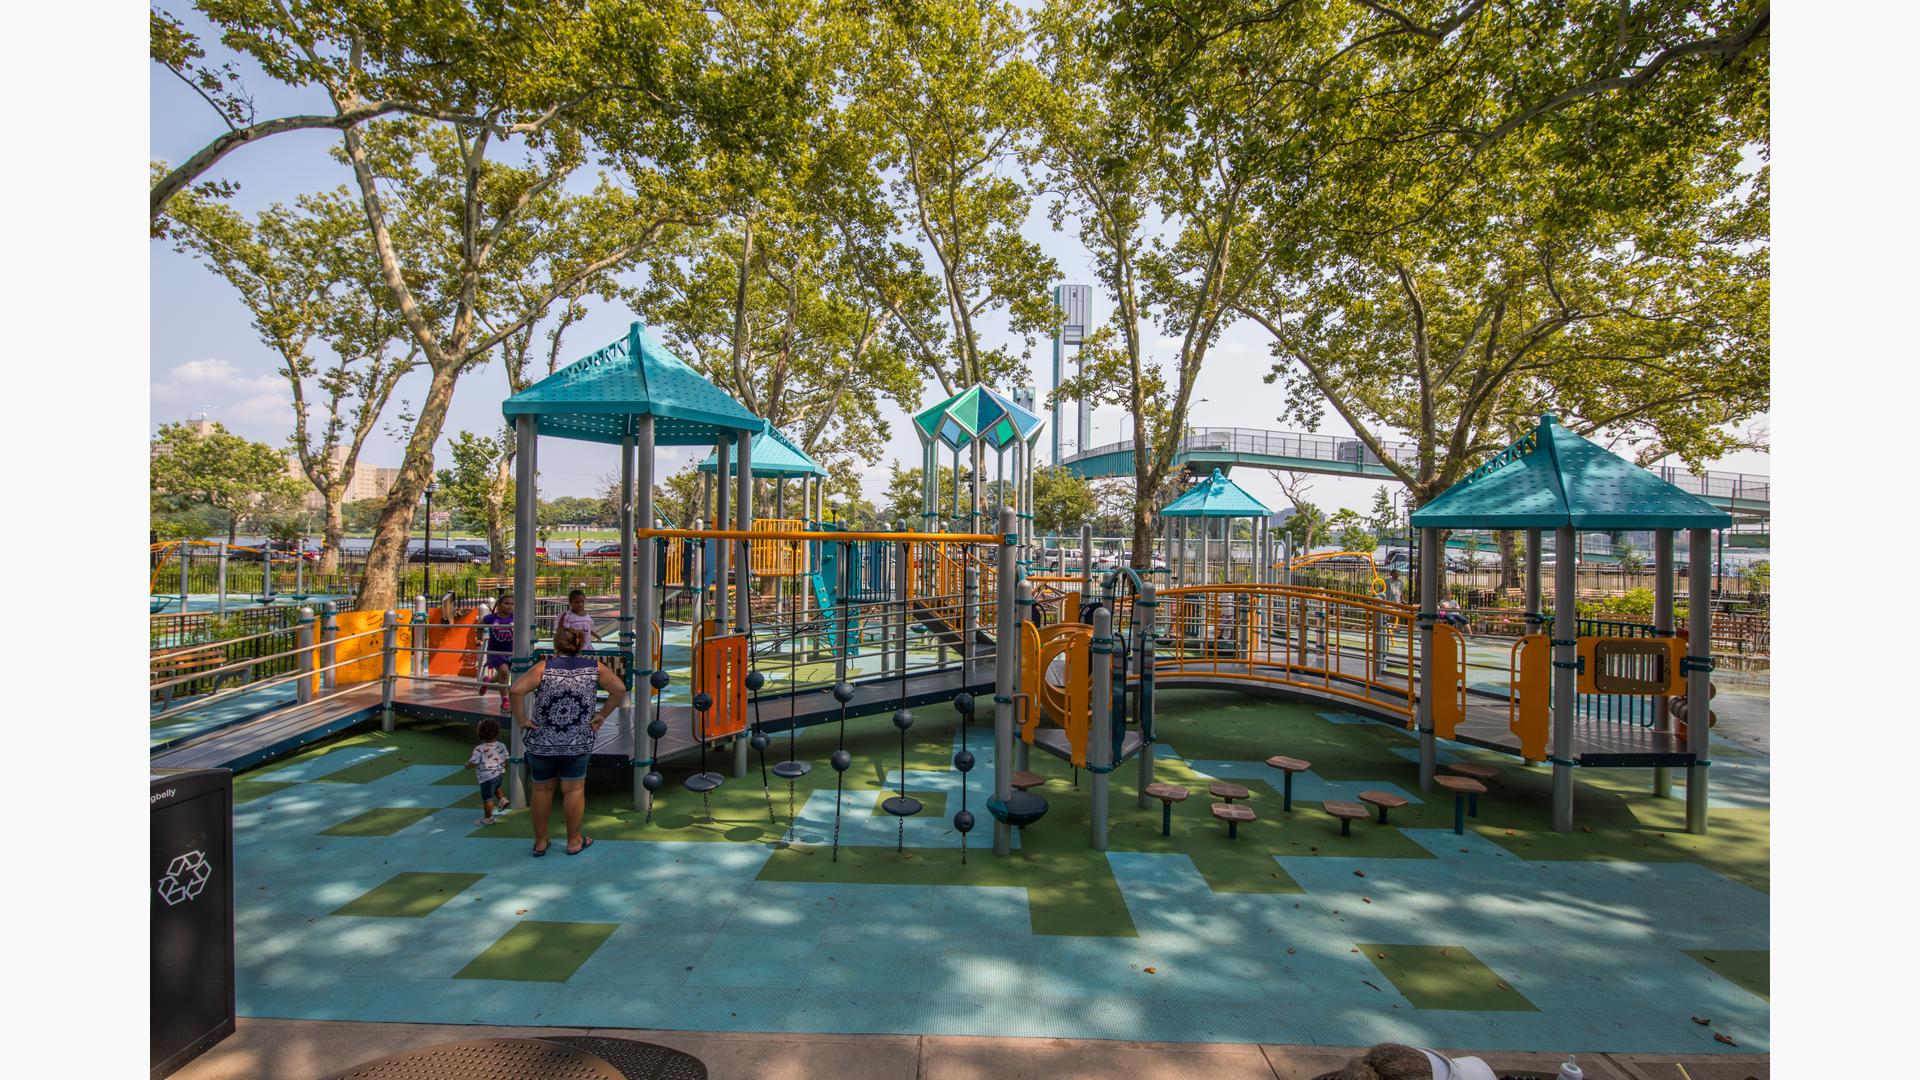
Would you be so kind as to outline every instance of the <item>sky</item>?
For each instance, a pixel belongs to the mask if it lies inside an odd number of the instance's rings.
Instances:
[[[198,261],[157,240],[151,243],[151,426],[204,414],[239,434],[277,446],[285,445],[292,423],[291,399],[275,353],[258,339],[237,293]],[[1281,389],[1260,382],[1272,365],[1263,331],[1243,321],[1225,330],[1198,377],[1189,426],[1298,430],[1276,419],[1284,404]],[[240,184],[236,205],[248,213],[305,193],[350,183],[349,171],[329,156],[340,136],[327,132],[292,132],[234,151],[208,175]],[[221,130],[220,120],[198,95],[157,64],[150,68],[150,156],[156,160],[181,161]],[[540,449],[542,495],[597,495],[617,462],[614,448],[548,439]],[[507,378],[496,361],[462,377],[436,457],[445,463],[449,438],[463,430],[486,432],[498,427]],[[1094,283],[1093,324],[1110,317],[1114,306],[1097,285],[1090,258],[1072,233],[1055,231],[1046,219],[1047,197],[1037,200],[1022,231],[1058,263],[1063,283]],[[892,464],[918,465],[920,450],[905,411],[890,402],[882,408],[891,430],[880,458],[864,470],[865,495],[879,502]],[[407,433],[396,420],[403,400],[417,403],[427,381],[423,370],[404,379],[360,459],[370,465],[398,465]],[[596,301],[565,338],[564,354],[578,359],[623,335],[634,313]],[[328,110],[323,95],[297,93],[241,66],[261,116]],[[1028,350],[999,317],[980,322],[986,345],[1009,343],[1029,357],[1029,383],[1043,402],[1051,387],[1051,342],[1038,339]],[[1368,509],[1380,480],[1314,476],[1305,496],[1325,509]],[[1119,408],[1103,407],[1094,413],[1091,444],[1097,446],[1131,437],[1129,419]],[[1234,478],[1256,497],[1277,508],[1287,504],[1276,478],[1262,470],[1239,470]],[[1768,473],[1768,454],[1744,451],[1709,466],[1733,471]],[[663,474],[680,469],[695,452],[670,447],[659,452]],[[1318,430],[1331,436],[1353,433],[1331,414]],[[1075,438],[1074,413],[1063,411],[1068,453]],[[205,31],[196,11],[178,12],[193,30]],[[1149,342],[1162,357],[1173,353],[1176,341]],[[938,386],[928,380],[922,405],[937,400]],[[215,59],[228,58],[216,40],[207,45]]]

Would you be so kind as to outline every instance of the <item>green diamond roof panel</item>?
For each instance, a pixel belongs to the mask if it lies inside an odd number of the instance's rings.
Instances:
[[[1724,528],[1731,524],[1731,515],[1559,425],[1552,415],[1544,415],[1537,427],[1411,515],[1413,526],[1422,528],[1547,529],[1570,527],[1586,530]]]
[[[946,400],[916,414],[912,420],[924,439],[941,441],[948,449],[959,449],[981,440],[995,450],[1002,450],[1017,440],[1029,440],[1044,422],[1043,418],[984,385],[977,385],[954,394]]]
[[[765,429],[753,438],[750,445],[751,460],[750,469],[753,476],[778,478],[823,477],[829,475],[804,450],[773,425],[768,424]],[[717,450],[697,467],[701,472],[717,473]],[[729,476],[738,476],[738,462],[736,457],[729,462]]]
[[[1246,517],[1264,517],[1270,513],[1269,509],[1224,475],[1217,467],[1209,477],[1192,487],[1159,512],[1162,517],[1241,518]]]
[[[634,417],[654,416],[655,445],[712,445],[725,433],[763,430],[765,423],[672,354],[635,321],[626,336],[515,394],[502,404],[505,417],[536,416],[539,435],[616,444],[635,430]]]

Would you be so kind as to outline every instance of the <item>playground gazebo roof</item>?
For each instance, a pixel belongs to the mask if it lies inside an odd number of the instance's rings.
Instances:
[[[767,424],[668,351],[636,321],[625,336],[515,394],[503,403],[503,414],[510,420],[525,415],[535,416],[538,435],[616,445],[635,432],[635,417],[653,416],[655,445],[711,445],[740,431],[762,431]]]
[[[1264,518],[1271,512],[1268,508],[1227,477],[1218,469],[1214,469],[1210,477],[1195,485],[1159,512],[1162,517],[1237,518]]]
[[[803,449],[770,423],[750,441],[750,473],[757,477],[778,478],[827,477],[827,471],[816,463]],[[717,451],[697,466],[701,472],[717,473]],[[738,474],[738,458],[729,462],[729,476]]]
[[[1540,425],[1411,515],[1414,528],[1641,530],[1723,528],[1732,524],[1730,515],[1564,427],[1550,414],[1541,416]]]
[[[1003,450],[1016,441],[1028,441],[1039,429],[1044,419],[984,385],[975,385],[917,414],[913,421],[925,441],[937,440],[956,451],[982,439],[995,450]]]

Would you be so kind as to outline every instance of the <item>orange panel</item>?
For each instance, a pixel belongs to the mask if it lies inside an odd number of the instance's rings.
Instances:
[[[1532,761],[1545,761],[1549,734],[1551,686],[1551,644],[1548,635],[1536,634],[1521,638],[1515,643],[1510,668],[1510,732],[1519,737],[1522,755]]]
[[[1464,640],[1458,629],[1451,624],[1442,622],[1435,625],[1433,639],[1436,654],[1437,684],[1433,691],[1432,719],[1436,736],[1450,740],[1454,738],[1457,726],[1464,718],[1465,658]]]
[[[747,698],[744,680],[748,670],[748,638],[742,634],[707,637],[700,645],[700,677],[696,681],[697,688],[711,695],[714,703],[707,716],[705,734],[710,739],[740,734],[748,725]]]

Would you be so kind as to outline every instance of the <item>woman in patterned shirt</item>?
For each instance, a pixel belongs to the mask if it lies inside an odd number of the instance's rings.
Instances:
[[[594,842],[580,832],[584,811],[584,780],[597,733],[609,714],[624,704],[627,689],[611,669],[580,653],[586,635],[566,627],[555,634],[555,655],[538,663],[516,680],[510,690],[514,712],[525,728],[525,754],[530,790],[529,806],[534,832],[533,856],[544,856],[549,845],[549,820],[556,783],[560,790],[567,837],[567,854],[576,855]],[[596,710],[597,689],[607,690],[607,702]],[[532,695],[531,709],[524,700]]]

